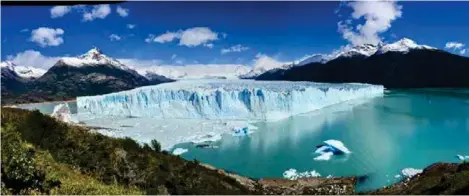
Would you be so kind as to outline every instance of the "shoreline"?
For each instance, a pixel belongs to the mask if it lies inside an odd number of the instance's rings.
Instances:
[[[58,101],[53,101],[37,102],[26,103],[16,104],[10,104],[2,105],[2,107],[8,107],[13,108],[21,106],[31,105],[35,104],[56,103],[61,103],[65,102],[68,103],[76,101],[76,97],[75,99],[66,100]]]

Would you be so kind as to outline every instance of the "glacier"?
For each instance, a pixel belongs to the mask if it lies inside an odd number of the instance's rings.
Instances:
[[[183,80],[175,82],[142,87],[126,91],[95,96],[89,96],[77,97],[78,113],[94,116],[154,117],[164,119],[190,119],[233,120],[279,120],[290,116],[308,112],[353,99],[374,97],[383,95],[384,87],[380,85],[375,85],[355,83],[337,84],[306,82],[274,81],[234,80]]]

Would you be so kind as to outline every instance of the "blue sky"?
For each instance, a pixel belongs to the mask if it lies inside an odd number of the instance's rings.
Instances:
[[[347,29],[358,33],[357,26],[367,21],[364,17],[354,18],[352,13],[361,11],[370,16],[374,14],[383,18],[379,22],[385,30],[369,29],[365,32],[374,31],[382,42],[391,42],[406,36],[420,44],[424,44],[443,49],[448,42],[458,43],[448,51],[460,54],[469,46],[469,2],[391,2],[392,6],[398,6],[398,12],[376,11],[373,6],[360,5],[352,6],[347,3],[333,2],[127,2],[109,5],[110,12],[93,12],[93,6],[73,8],[62,16],[52,16],[51,12],[52,6],[29,6],[1,7],[1,34],[2,46],[1,55],[2,61],[19,53],[30,50],[37,52],[46,57],[75,56],[84,53],[93,46],[97,46],[109,56],[116,58],[150,60],[164,64],[250,64],[260,53],[279,61],[292,61],[309,54],[320,53],[328,53],[345,45],[356,43],[350,39],[345,39],[342,32],[338,30],[338,22],[350,20]],[[53,32],[62,29],[58,36],[47,37],[49,32],[44,32],[32,41],[34,30],[41,27],[50,28]],[[154,41],[155,38],[168,32],[173,33],[177,37],[162,43]],[[240,51],[222,53],[221,49],[227,49],[238,44]],[[126,14],[116,12],[118,6],[126,10]],[[154,35],[150,43],[144,41],[150,34]],[[110,40],[112,34],[117,35],[121,40]],[[360,36],[360,41],[369,41],[369,37]],[[93,19],[83,20],[86,12]],[[133,29],[128,29],[127,24],[135,24]],[[181,39],[187,32],[186,39]],[[190,33],[196,33],[196,38]]]

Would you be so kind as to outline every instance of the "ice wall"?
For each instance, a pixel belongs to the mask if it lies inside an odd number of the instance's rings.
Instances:
[[[237,80],[186,80],[143,87],[131,90],[97,96],[77,97],[78,113],[86,113],[91,115],[130,116],[139,117],[146,116],[150,117],[167,118],[212,119],[253,120],[276,120],[322,108],[334,104],[353,99],[379,96],[383,94],[384,86],[354,83],[342,84],[336,84],[305,82],[271,81]]]

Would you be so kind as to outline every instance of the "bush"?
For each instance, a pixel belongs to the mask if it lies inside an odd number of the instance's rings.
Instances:
[[[154,151],[159,152],[161,152],[161,144],[156,140],[151,140],[151,145]]]

